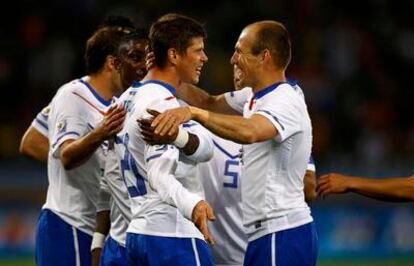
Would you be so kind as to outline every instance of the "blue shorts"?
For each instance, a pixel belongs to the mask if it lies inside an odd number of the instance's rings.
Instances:
[[[100,260],[100,266],[124,266],[128,265],[127,260],[126,252],[126,248],[124,247],[112,238],[109,236],[105,243],[104,247],[103,248]]]
[[[248,243],[247,249],[244,261],[244,266],[315,266],[317,261],[318,247],[318,242],[316,230],[314,222],[297,227],[277,232],[266,235]]]
[[[187,238],[165,237],[154,236],[139,234],[127,233],[127,254],[129,262],[129,265],[140,266],[145,266],[149,265],[154,266],[172,266],[214,266],[210,250],[206,242],[196,238]]]
[[[87,266],[91,266],[91,254],[90,250],[92,238],[93,237],[77,229],[65,222],[58,216],[50,210],[46,209],[43,209],[40,214],[36,228],[36,249],[35,254],[37,266],[72,266],[76,265]]]

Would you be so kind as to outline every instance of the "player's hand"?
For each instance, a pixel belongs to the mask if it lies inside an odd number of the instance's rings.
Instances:
[[[150,50],[149,46],[146,46],[146,66],[147,70],[151,70],[150,69],[155,66],[155,57],[154,52]]]
[[[215,242],[208,229],[208,220],[213,221],[216,219],[214,215],[213,211],[209,204],[205,201],[201,199],[196,205],[193,210],[192,215],[192,221],[201,232],[204,236],[205,239],[208,244],[213,245],[214,245]]]
[[[183,123],[187,122],[192,119],[192,115],[190,109],[187,105],[186,107],[181,107],[167,110],[155,117],[153,122],[152,122],[151,126],[155,128],[154,133],[162,136],[166,135],[173,136],[178,134],[178,126]],[[153,110],[146,110],[152,115]]]
[[[349,183],[351,179],[351,177],[349,177],[339,174],[334,173],[330,173],[322,176],[318,179],[317,191],[320,196],[324,197],[331,194],[338,194],[347,192],[349,188]]]
[[[91,251],[91,265],[94,266],[98,266],[100,265],[100,261],[101,253],[102,249],[100,248],[96,248]]]
[[[176,138],[178,133],[178,127],[177,130],[177,134],[170,136],[171,135],[166,135],[162,136],[154,132],[155,128],[150,126],[153,121],[155,119],[153,118],[161,114],[157,111],[152,110],[151,114],[155,116],[154,117],[149,119],[138,119],[137,121],[139,124],[140,128],[140,132],[143,138],[148,144],[152,145],[169,144],[173,142]]]
[[[107,139],[121,131],[125,118],[126,112],[123,106],[116,105],[112,105],[106,113],[101,123],[100,124],[96,129],[103,137],[103,139]]]

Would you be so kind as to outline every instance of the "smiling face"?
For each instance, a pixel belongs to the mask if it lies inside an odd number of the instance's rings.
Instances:
[[[204,50],[204,37],[195,37],[190,40],[190,44],[184,52],[183,54],[177,53],[177,71],[182,81],[193,84],[198,84],[199,80],[203,66],[208,60]]]
[[[121,76],[122,84],[125,89],[131,86],[132,82],[136,80],[140,80],[146,75],[147,71],[145,62],[146,58],[146,53],[145,48],[148,43],[148,41],[144,39],[140,39],[134,40],[129,41],[127,50],[120,60],[119,71]]]
[[[235,46],[235,50],[231,59],[231,63],[234,68],[235,81],[237,77],[237,86],[242,87],[250,87],[254,88],[259,80],[262,62],[261,57],[261,53],[256,54],[252,53],[252,47],[254,43],[255,39],[255,35],[256,29],[250,26],[244,29],[240,35],[238,40]]]

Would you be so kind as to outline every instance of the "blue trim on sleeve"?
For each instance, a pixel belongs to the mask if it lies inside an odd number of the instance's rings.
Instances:
[[[312,155],[310,155],[309,159],[308,164],[315,164],[314,160]]]
[[[91,92],[97,100],[101,102],[103,105],[108,106],[111,104],[112,100],[112,99],[107,101],[100,96],[90,84],[85,81],[81,79],[79,79],[79,83],[80,82],[86,86]]]
[[[233,155],[231,154],[222,147],[216,142],[213,140],[214,145],[222,152],[227,156],[232,159],[240,158],[240,154]]]
[[[281,123],[277,117],[270,112],[266,110],[259,110],[256,112],[263,112],[269,115],[281,126],[282,130],[285,130],[285,128],[282,123]]]
[[[41,126],[47,130],[48,130],[48,125],[44,122],[39,119],[40,118],[35,118],[35,121]]]
[[[161,156],[163,154],[161,153],[157,154],[151,156],[146,159],[147,164],[148,162]]]
[[[198,125],[197,123],[185,123],[181,125],[184,127],[182,128],[190,128],[190,127]]]
[[[141,83],[141,85],[144,85],[150,83],[157,84],[162,86],[172,93],[174,95],[176,93],[176,89],[170,85],[164,82],[157,80],[148,80]]]
[[[69,131],[71,132],[67,132],[58,137],[54,144],[52,146],[53,149],[57,143],[65,136],[70,135],[74,135],[79,137],[80,135],[79,133],[74,131]]]

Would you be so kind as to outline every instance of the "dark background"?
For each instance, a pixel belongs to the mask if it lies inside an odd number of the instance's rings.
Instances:
[[[130,16],[138,26],[147,27],[160,16],[168,12],[177,12],[191,16],[204,23],[209,36],[205,46],[209,61],[203,72],[200,85],[211,93],[221,93],[232,89],[232,68],[229,62],[237,38],[244,26],[255,21],[269,19],[281,21],[289,29],[293,42],[293,58],[286,75],[298,81],[304,91],[313,124],[313,151],[318,175],[332,171],[379,178],[386,176],[406,176],[414,174],[414,117],[413,113],[414,51],[414,1],[340,1],[306,0],[274,1],[266,0],[246,1],[164,1],[160,0],[126,1],[91,0],[39,1],[21,1],[9,1],[0,11],[0,167],[0,252],[3,243],[13,243],[8,237],[21,234],[32,241],[33,227],[40,207],[43,202],[47,180],[44,166],[24,158],[18,154],[18,146],[22,135],[37,113],[49,102],[60,85],[84,75],[83,53],[86,41],[106,15],[114,14]],[[383,232],[402,208],[405,215],[404,221],[414,221],[412,204],[385,204],[350,194],[346,196],[335,196],[316,202],[313,207],[321,233],[321,254],[325,256],[349,254],[328,250],[340,240],[331,238],[324,225],[355,216],[346,226],[379,229],[372,234],[388,239],[391,233]],[[374,249],[386,256],[401,255],[380,239],[367,237],[362,231],[348,247],[361,242],[361,234],[370,241],[367,250],[357,246],[358,255],[365,256]],[[414,226],[412,222],[401,235],[414,239]],[[414,253],[414,240],[407,242],[404,250]],[[368,222],[362,218],[368,213]],[[371,220],[379,222],[372,227]]]

